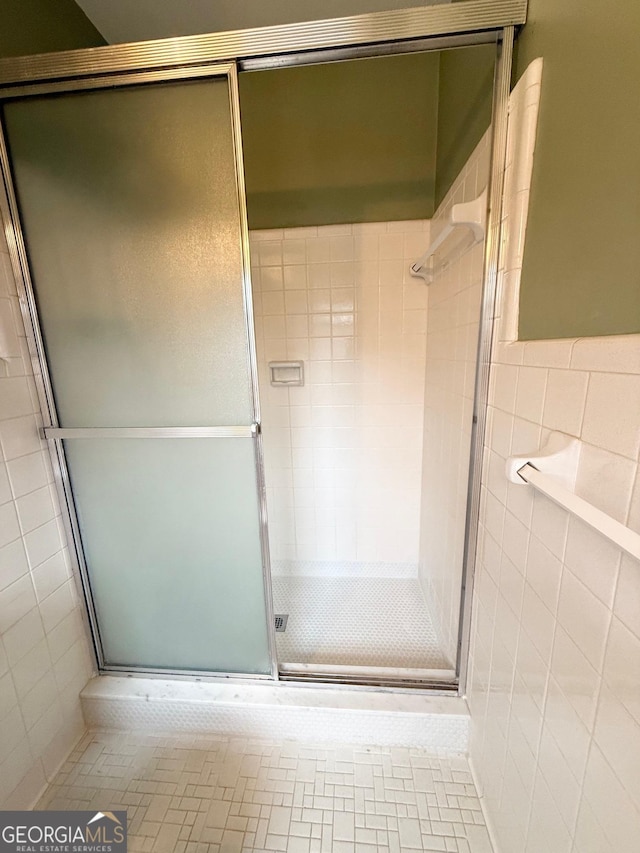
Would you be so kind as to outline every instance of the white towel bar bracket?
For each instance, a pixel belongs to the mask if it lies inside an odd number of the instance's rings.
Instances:
[[[578,440],[558,432],[552,432],[546,444],[539,452],[523,456],[513,456],[508,459],[506,465],[506,475],[510,482],[522,485],[529,485],[566,510],[636,559],[640,561],[640,534],[575,494],[575,487],[581,446]]]
[[[436,271],[434,257],[436,253],[458,226],[465,226],[471,230],[474,244],[484,240],[487,210],[487,190],[485,189],[478,197],[468,202],[457,203],[452,205],[448,220],[443,226],[439,234],[426,251],[411,267],[410,271],[413,276],[421,278],[428,284],[431,282]]]
[[[524,485],[527,481],[517,472],[524,466],[529,463],[539,471],[552,476],[556,482],[571,491],[575,490],[580,451],[580,440],[555,431],[550,433],[546,444],[537,452],[510,457],[507,461],[506,472],[507,478],[510,482]]]

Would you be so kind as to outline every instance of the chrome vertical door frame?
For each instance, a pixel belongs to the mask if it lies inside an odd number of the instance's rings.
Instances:
[[[464,695],[468,692],[469,658],[471,640],[473,588],[477,555],[481,490],[493,336],[498,280],[503,188],[508,124],[508,109],[515,28],[511,26],[503,29],[494,81],[489,207],[485,245],[483,287],[477,355],[467,502],[461,601],[459,623],[458,650],[456,665],[459,682],[459,694]]]
[[[240,213],[241,246],[243,267],[243,294],[247,336],[248,357],[251,376],[253,419],[256,427],[253,437],[256,468],[264,590],[270,660],[271,664],[271,676],[276,681],[279,677],[275,632],[275,623],[272,590],[271,572],[263,444],[262,438],[256,342],[251,275],[250,246],[243,155],[237,66],[233,62],[229,72],[229,86],[238,196]]]
[[[60,428],[28,260],[3,124],[0,121],[0,161],[4,190],[0,195],[0,207],[14,275],[18,285],[20,302],[43,420],[42,436],[48,440],[54,468],[54,475],[73,562],[74,573],[81,581],[98,668],[102,671],[189,675],[194,673],[185,670],[109,665],[105,663],[99,627],[63,442],[77,438],[87,439],[104,437],[173,438],[206,437],[213,439],[238,436],[251,438],[254,452],[266,625],[270,667],[270,676],[239,672],[197,671],[198,676],[259,679],[267,677],[276,680],[278,676],[275,641],[262,443],[250,269],[249,240],[241,134],[237,70],[235,61],[167,70],[93,77],[80,80],[39,84],[0,91],[0,99],[9,100],[13,98],[61,92],[72,92],[206,78],[226,79],[229,99],[240,228],[240,245],[242,268],[242,293],[251,394],[251,425],[226,428],[190,428],[86,429]]]

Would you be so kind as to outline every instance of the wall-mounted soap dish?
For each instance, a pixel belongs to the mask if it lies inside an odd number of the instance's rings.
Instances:
[[[304,386],[304,365],[303,361],[274,361],[269,363],[270,377],[271,386]]]

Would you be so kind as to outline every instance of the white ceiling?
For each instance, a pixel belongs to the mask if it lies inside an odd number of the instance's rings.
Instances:
[[[338,17],[375,11],[431,5],[436,2],[448,2],[448,0],[75,0],[108,43],[119,43],[228,30],[241,29],[300,21]]]

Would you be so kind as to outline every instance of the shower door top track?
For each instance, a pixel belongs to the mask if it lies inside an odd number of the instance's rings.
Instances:
[[[380,55],[401,50],[412,52],[412,41],[437,38],[455,46],[457,37],[464,37],[468,44],[484,43],[488,33],[499,33],[506,28],[522,26],[526,21],[528,0],[466,0],[461,3],[444,3],[421,7],[371,13],[341,18],[313,21],[202,35],[198,35],[29,56],[0,59],[0,86],[12,87],[57,80],[67,82],[69,88],[83,88],[82,79],[96,75],[159,69],[174,70],[204,63],[226,61],[265,61],[276,58],[279,65],[300,64],[302,54],[307,54],[309,63],[315,63],[315,51],[345,48],[345,58],[351,48],[355,57],[364,46],[378,47]],[[0,96],[8,97],[8,90],[3,90]]]

